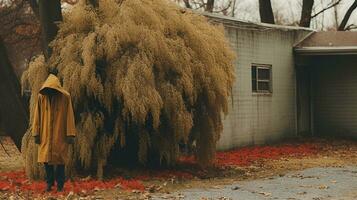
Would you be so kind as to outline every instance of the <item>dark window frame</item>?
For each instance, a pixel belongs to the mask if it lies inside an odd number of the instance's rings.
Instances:
[[[251,76],[252,92],[255,94],[272,94],[273,90],[272,85],[273,87],[272,80],[272,65],[270,64],[260,64],[252,63],[251,66]],[[265,70],[268,70],[269,77],[265,78],[262,78],[258,76],[264,74],[258,72],[261,70],[262,73]],[[268,89],[263,88],[261,87],[265,84],[268,83]]]

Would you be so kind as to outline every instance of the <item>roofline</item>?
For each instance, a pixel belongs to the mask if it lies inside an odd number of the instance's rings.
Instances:
[[[285,30],[298,30],[313,31],[315,32],[316,30],[310,28],[293,26],[278,25],[274,24],[264,23],[254,22],[246,20],[242,20],[232,17],[221,15],[216,14],[207,12],[193,11],[194,12],[202,15],[208,17],[226,20],[233,22],[238,22],[243,23],[260,26],[270,28],[280,29]]]
[[[348,46],[330,47],[325,47],[319,46],[321,47],[295,47],[293,51],[299,55],[357,55],[357,46]]]
[[[300,41],[294,42],[296,43],[292,46],[295,48],[297,48],[302,42],[308,38],[313,34],[317,32],[318,31],[313,31],[309,33],[299,40]]]

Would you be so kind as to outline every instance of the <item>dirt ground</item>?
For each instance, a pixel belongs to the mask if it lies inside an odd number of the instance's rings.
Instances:
[[[274,160],[267,159],[259,160],[248,166],[233,166],[207,170],[204,175],[198,176],[188,180],[176,178],[175,177],[163,179],[142,181],[146,189],[143,191],[132,191],[124,190],[119,187],[114,189],[101,190],[97,190],[90,194],[75,194],[71,193],[54,196],[46,194],[38,196],[36,199],[151,199],[155,196],[164,196],[164,199],[185,199],[179,192],[188,189],[196,188],[207,189],[219,189],[226,185],[230,185],[240,181],[269,179],[275,176],[282,177],[289,173],[311,168],[330,168],[328,167],[339,168],[349,166],[357,166],[357,141],[337,140],[319,140],[312,141],[321,147],[318,152],[312,155],[299,157],[291,156],[285,156]],[[19,191],[15,193],[11,193],[4,191],[0,193],[0,199],[20,199],[35,198],[29,196],[25,197],[25,195]]]
[[[2,136],[0,136],[0,172],[15,170],[18,170],[22,168],[23,164],[22,158],[20,153],[13,142],[10,137]]]

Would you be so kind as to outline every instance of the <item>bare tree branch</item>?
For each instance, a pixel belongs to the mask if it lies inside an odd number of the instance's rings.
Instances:
[[[339,23],[338,20],[338,10],[336,5],[333,9],[335,10],[333,10],[334,12],[334,16],[333,14],[334,20],[334,24],[336,31],[338,28]]]
[[[335,2],[336,3],[331,2],[332,4],[318,12],[311,16],[311,20],[312,19],[316,17],[320,14],[329,9],[334,7],[338,5],[342,0],[339,0]]]
[[[235,17],[236,6],[237,0],[233,0],[232,11],[231,15],[233,16],[231,17]]]
[[[201,0],[201,2],[198,2],[194,1],[191,3],[195,5],[194,9],[196,9],[196,10],[201,8],[205,8],[207,4],[205,3]]]
[[[232,13],[236,11],[236,10],[235,6],[237,2],[237,0],[225,0],[221,1],[211,0],[171,0],[186,8],[187,8],[195,10],[203,10],[207,12],[216,13],[221,13],[224,15],[231,15],[229,14],[235,15]],[[217,5],[217,3],[218,2],[221,4]]]
[[[353,12],[357,7],[357,0],[354,1],[354,2],[347,11],[339,27],[338,28],[339,31],[344,31],[348,21]]]
[[[347,31],[357,29],[357,25],[353,24],[348,25],[344,30]]]
[[[214,11],[214,13],[220,13],[221,12],[225,15],[226,15],[226,11],[232,6],[232,1],[229,1],[228,5],[223,8],[219,10]]]

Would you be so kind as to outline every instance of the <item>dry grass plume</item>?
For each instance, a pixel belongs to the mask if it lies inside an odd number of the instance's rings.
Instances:
[[[120,4],[113,0],[101,0],[97,9],[80,2],[65,14],[56,38],[52,43],[53,53],[47,64],[42,56],[35,57],[22,78],[23,86],[32,89],[31,104],[31,111],[41,85],[48,75],[48,66],[57,68],[59,77],[65,89],[70,92],[75,107],[77,131],[72,163],[77,163],[83,168],[88,169],[97,166],[99,175],[113,149],[124,149],[130,144],[138,144],[131,153],[142,164],[149,162],[156,155],[160,161],[170,165],[174,164],[179,154],[178,146],[180,142],[197,144],[197,160],[204,165],[209,164],[214,159],[215,145],[222,131],[222,113],[227,114],[228,100],[234,80],[233,62],[234,56],[225,38],[223,27],[209,24],[204,17],[189,11],[184,12],[171,2],[163,0],[127,0]],[[24,139],[27,170],[30,177],[38,177],[38,171],[33,168],[37,166],[34,156],[35,146],[29,139]],[[116,159],[123,159],[114,155]],[[28,133],[23,137],[29,137]]]

